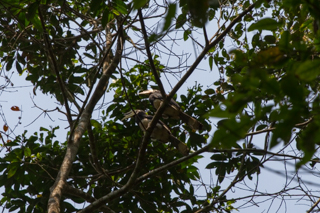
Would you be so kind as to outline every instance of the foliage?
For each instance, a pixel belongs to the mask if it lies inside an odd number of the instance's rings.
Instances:
[[[14,70],[21,76],[27,75],[25,80],[34,86],[33,93],[53,96],[56,110],[65,115],[69,126],[65,141],[56,138],[55,133],[59,127],[49,129],[43,124],[36,133],[30,134],[26,131],[5,142],[4,137],[9,138],[9,126],[5,124],[1,133],[4,153],[0,160],[0,185],[3,189],[1,205],[10,211],[29,212],[180,212],[232,212],[246,196],[235,198],[228,193],[239,184],[259,177],[266,163],[278,156],[298,160],[295,166],[297,170],[307,165],[316,168],[319,159],[320,123],[319,109],[320,41],[320,8],[315,0],[254,1],[246,0],[233,1],[183,0],[168,3],[142,0],[83,1],[73,0],[64,1],[36,0],[26,1],[0,1],[0,43],[1,75],[7,76],[6,72]],[[162,112],[157,112],[151,107],[148,99],[137,94],[142,91],[151,88],[162,90],[164,82],[172,86],[165,89],[169,98],[177,99],[182,110],[204,124],[204,130],[195,132],[182,122],[175,120],[163,120],[171,129],[172,134],[187,144],[192,151],[189,156],[184,157],[169,143],[165,144],[149,140],[150,134],[144,135],[133,119],[121,121],[124,113],[134,109],[143,109],[156,118]],[[206,73],[216,69],[219,73],[218,79],[204,78],[178,95],[176,93],[191,74],[196,73],[203,65],[201,61],[206,63]],[[198,162],[208,154],[212,157],[206,161],[206,169],[214,171],[216,184],[203,184]],[[196,60],[190,64],[188,56],[172,50],[188,42],[193,42]],[[314,209],[315,195],[308,193],[310,210]],[[258,147],[256,135],[264,137],[263,149]],[[287,147],[294,147],[295,155],[283,153]],[[11,111],[22,112],[19,107],[13,105]],[[249,199],[255,199],[256,191],[252,190]],[[164,63],[166,59],[175,61],[174,65]],[[98,109],[101,114],[96,118],[93,112]],[[206,193],[196,191],[199,184]],[[286,188],[275,195],[281,195],[288,192]],[[112,100],[108,103],[103,98],[104,94]],[[212,118],[218,119],[215,126]]]

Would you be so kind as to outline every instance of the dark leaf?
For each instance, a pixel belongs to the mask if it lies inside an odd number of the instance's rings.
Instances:
[[[255,30],[268,30],[273,31],[277,29],[278,27],[282,26],[282,22],[278,22],[275,20],[271,18],[264,18],[255,23],[251,24],[251,25],[248,29],[249,32]]]
[[[296,71],[297,76],[302,80],[307,81],[312,81],[316,79],[320,74],[320,68],[319,70],[320,65],[320,61],[319,59],[317,60],[309,60],[304,62],[299,65]]]
[[[149,2],[149,0],[133,0],[133,8],[135,9],[139,9],[143,7],[143,6]]]
[[[170,26],[173,18],[174,18],[176,11],[176,4],[172,3],[169,4],[169,5],[167,14],[165,18],[165,21],[162,31],[166,31]]]

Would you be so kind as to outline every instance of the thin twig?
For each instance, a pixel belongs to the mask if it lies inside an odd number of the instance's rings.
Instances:
[[[54,73],[55,72],[57,80],[61,90],[65,104],[64,103],[66,110],[67,114],[67,118],[70,126],[74,125],[72,123],[71,113],[70,110],[66,93],[67,89],[65,87],[64,83],[63,83],[59,73],[57,62],[55,56],[52,51],[52,47],[50,42],[49,39],[48,33],[45,25],[43,16],[42,15],[41,8],[39,5],[38,10],[39,16],[43,30],[43,34],[47,50],[49,58],[51,62]]]
[[[254,135],[259,134],[266,132],[268,132],[272,131],[276,129],[275,127],[269,127],[271,128],[263,129],[258,131],[247,133],[246,136]],[[294,127],[301,128],[299,127],[303,127],[310,123],[313,119],[312,117],[307,120],[307,121],[294,125]]]
[[[166,94],[163,86],[153,61],[152,55],[150,49],[150,45],[149,43],[147,34],[145,26],[144,21],[141,10],[140,8],[138,11],[138,13],[141,26],[141,29],[143,36],[145,44],[146,50],[148,57],[151,69],[152,72],[159,87],[159,91],[160,90],[163,97],[166,97]]]

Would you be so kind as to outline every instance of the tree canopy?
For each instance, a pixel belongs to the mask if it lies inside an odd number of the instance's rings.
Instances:
[[[318,169],[320,137],[320,99],[319,95],[320,65],[320,7],[317,0],[182,0],[178,1],[118,0],[101,1],[97,0],[0,0],[0,43],[1,77],[4,81],[1,86],[1,94],[12,87],[14,80],[22,78],[32,86],[33,97],[42,95],[51,97],[50,109],[37,108],[50,118],[51,113],[58,113],[65,118],[50,129],[44,122],[37,127],[38,131],[32,132],[26,126],[24,132],[18,132],[8,124],[5,113],[1,113],[3,124],[1,132],[2,148],[0,160],[0,186],[2,190],[1,206],[9,211],[24,212],[204,212],[229,212],[245,210],[261,203],[278,198],[285,202],[289,197],[297,202],[303,202],[305,212],[320,211],[318,191],[307,187],[299,172],[303,170],[311,174]],[[284,169],[280,174],[287,179],[286,184],[273,193],[258,191],[259,178],[268,162],[279,161],[284,165],[293,165],[295,170],[292,176]],[[188,146],[191,151],[187,156],[181,155],[171,143],[163,143],[149,138],[159,119],[170,128],[173,135]],[[203,123],[203,130],[195,131],[179,120],[165,119],[161,116],[171,99],[177,100],[182,111]],[[145,134],[132,119],[122,121],[123,114],[134,109],[141,109],[154,116]],[[157,111],[150,104],[147,96],[137,94],[150,88],[159,90],[163,96],[163,103]],[[211,173],[210,181],[204,180],[203,171],[199,167],[200,160]],[[12,105],[12,112],[28,113],[28,109]],[[67,125],[64,139],[55,135]],[[242,195],[233,195],[232,191],[247,191]],[[248,187],[249,182],[255,184],[256,188]],[[297,183],[293,188],[291,182]]]

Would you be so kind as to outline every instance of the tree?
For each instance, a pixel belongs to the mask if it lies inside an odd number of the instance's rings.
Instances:
[[[0,184],[3,190],[1,204],[10,211],[31,212],[205,212],[211,211],[226,212],[247,207],[261,197],[280,197],[286,202],[286,194],[294,197],[293,190],[299,190],[298,202],[306,196],[304,203],[308,212],[318,209],[319,197],[314,191],[305,188],[299,174],[302,169],[309,171],[317,168],[320,134],[319,99],[320,50],[319,13],[320,9],[316,0],[254,1],[249,0],[231,1],[186,0],[166,2],[140,0],[82,1],[73,0],[65,1],[17,1],[0,0],[1,45],[0,49],[2,76],[8,76],[5,72],[15,70],[34,86],[33,92],[52,96],[51,110],[42,110],[49,115],[54,111],[63,114],[68,127],[67,141],[57,141],[55,134],[59,127],[47,128],[44,123],[36,133],[23,132],[15,136],[7,132],[9,127],[5,124],[1,135],[4,147],[0,167]],[[165,106],[172,98],[178,99],[181,109],[204,124],[204,130],[195,132],[179,120],[162,120],[171,128],[172,134],[188,145],[192,152],[184,157],[170,145],[150,140],[150,134],[163,113]],[[296,169],[294,179],[298,180],[298,186],[293,188],[287,184],[274,193],[264,193],[255,188],[248,187],[246,196],[234,196],[230,193],[249,181],[257,181],[265,165],[273,160],[280,160],[285,164],[292,159]],[[144,135],[133,120],[121,121],[123,113],[133,109],[143,109],[155,117]],[[159,89],[163,95],[167,92],[164,104],[155,112],[146,98],[137,93],[151,87]],[[206,168],[214,172],[214,183],[208,184],[202,181],[201,171],[197,168],[197,161],[208,155]],[[176,95],[178,91],[192,75],[200,73],[206,78]],[[186,53],[177,49],[191,44],[194,52]],[[209,78],[210,68],[220,72],[217,79]],[[20,111],[19,107],[13,106],[12,110]],[[5,87],[10,87],[7,80]]]

